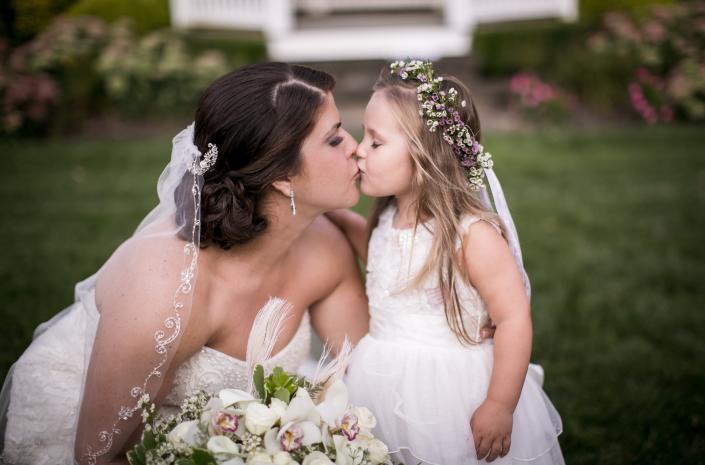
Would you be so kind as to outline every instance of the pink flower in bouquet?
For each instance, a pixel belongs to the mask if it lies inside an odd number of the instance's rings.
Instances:
[[[213,422],[214,428],[218,431],[222,433],[233,433],[237,431],[239,427],[240,421],[238,417],[234,414],[223,411],[218,411],[213,418]]]
[[[301,447],[303,443],[304,433],[302,429],[298,425],[293,425],[287,429],[281,436],[280,440],[280,444],[283,450],[287,452],[293,451]]]
[[[357,436],[360,430],[359,423],[357,416],[351,413],[346,413],[343,417],[341,423],[341,429],[346,438],[350,441],[354,440]]]

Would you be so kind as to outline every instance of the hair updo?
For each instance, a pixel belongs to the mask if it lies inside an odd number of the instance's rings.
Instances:
[[[216,164],[204,174],[204,182],[201,192],[201,214],[200,243],[202,248],[213,244],[225,249],[248,242],[266,229],[268,220],[261,210],[261,201],[273,182],[295,173],[300,169],[300,151],[303,142],[313,129],[317,114],[327,93],[333,89],[335,82],[331,75],[307,67],[282,63],[261,63],[243,67],[219,78],[208,87],[200,99],[196,112],[194,142],[202,153],[206,153],[208,143],[216,143],[219,153]],[[183,198],[192,183],[188,172],[175,196]],[[184,220],[188,213],[182,209],[179,220]]]

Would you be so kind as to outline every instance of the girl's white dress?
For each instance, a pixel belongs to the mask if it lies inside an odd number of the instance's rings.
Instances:
[[[432,273],[418,287],[406,288],[425,262],[432,242],[433,221],[417,228],[415,235],[412,229],[393,229],[392,222],[396,209],[393,204],[383,212],[370,240],[368,253],[367,286],[371,319],[370,331],[359,343],[353,353],[347,377],[351,403],[369,407],[378,419],[374,434],[387,444],[397,459],[408,465],[423,463],[439,465],[468,465],[477,462],[470,424],[472,414],[486,398],[493,365],[493,343],[491,339],[473,346],[461,345],[446,322],[436,274]],[[564,464],[557,436],[563,431],[560,416],[542,390],[541,367],[531,365],[514,414],[510,453],[503,458],[495,460],[494,464]],[[489,319],[485,306],[474,287],[462,283],[458,290],[468,331],[478,341],[481,329]],[[480,218],[465,216],[460,223],[464,230]]]

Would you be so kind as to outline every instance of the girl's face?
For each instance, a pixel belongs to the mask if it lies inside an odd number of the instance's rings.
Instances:
[[[359,171],[354,158],[356,143],[350,134],[341,127],[340,115],[332,94],[327,93],[312,131],[304,141],[301,148],[302,162],[302,171],[291,179],[298,208],[305,208],[314,214],[341,208],[353,207],[359,200],[359,192],[356,185]]]
[[[383,91],[376,91],[372,96],[366,108],[363,121],[364,136],[357,149],[358,163],[360,170],[360,188],[364,194],[375,197],[402,196],[410,192],[413,173],[412,159],[409,153],[407,139],[395,117]]]

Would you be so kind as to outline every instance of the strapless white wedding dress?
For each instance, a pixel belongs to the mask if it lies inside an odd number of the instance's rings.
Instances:
[[[493,366],[493,340],[487,340],[473,346],[461,345],[447,324],[436,274],[429,275],[419,286],[407,288],[424,264],[433,240],[432,232],[420,225],[416,231],[395,229],[391,224],[396,207],[392,206],[383,212],[370,240],[366,285],[371,317],[369,334],[360,341],[353,352],[346,380],[352,404],[368,407],[375,415],[378,422],[373,434],[387,444],[397,460],[405,464],[466,465],[486,462],[477,460],[470,425],[472,415],[486,397]],[[493,462],[498,465],[509,464],[564,465],[557,437],[562,431],[561,419],[542,389],[542,370],[537,365],[531,365],[514,416],[510,454]],[[480,331],[490,318],[478,293],[473,287],[461,282],[458,291],[467,330],[474,340],[479,340]],[[479,218],[467,216],[460,222],[465,229]],[[431,221],[427,228],[434,229]]]
[[[90,345],[94,338],[99,317],[95,304],[95,296],[89,294],[56,316],[46,331],[40,326],[31,345],[13,366],[10,402],[7,413],[4,456],[5,463],[16,465],[74,465],[73,444],[79,408],[79,399],[84,379],[84,359],[90,356]],[[249,376],[245,362],[209,347],[203,347],[178,368],[170,391],[160,407],[161,413],[168,414],[177,412],[183,400],[201,390],[214,393],[225,388],[246,389]],[[292,340],[281,350],[264,363],[266,370],[278,366],[295,373],[308,358],[311,341],[311,330],[308,313],[306,312]]]

